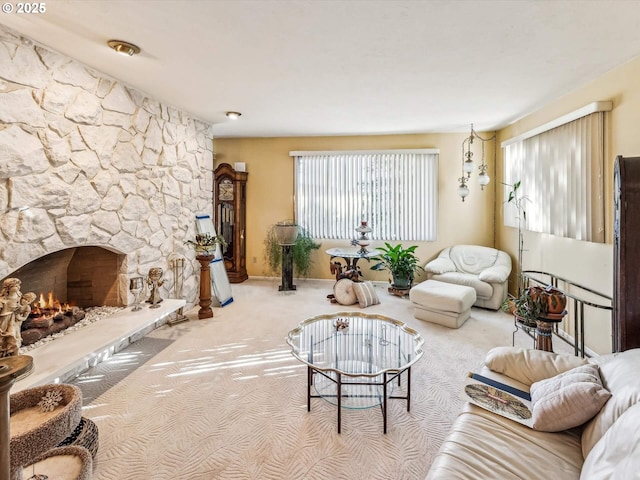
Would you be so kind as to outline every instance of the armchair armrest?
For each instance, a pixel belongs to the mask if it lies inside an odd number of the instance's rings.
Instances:
[[[586,359],[566,354],[559,354],[537,350],[526,349],[519,347],[497,347],[489,351],[485,359],[485,366],[495,372],[503,374],[528,386],[538,381],[555,376],[576,367],[590,362]]]
[[[501,283],[505,282],[508,278],[511,272],[511,267],[503,265],[495,265],[482,271],[479,275],[479,280],[490,283]]]
[[[456,270],[455,264],[450,259],[446,258],[439,257],[427,263],[424,268],[426,272],[436,274],[442,274],[448,272],[455,272]]]

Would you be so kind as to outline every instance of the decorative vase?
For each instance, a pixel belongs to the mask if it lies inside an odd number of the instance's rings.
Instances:
[[[566,302],[566,297],[564,293],[559,290],[552,287],[543,288],[539,286],[534,286],[529,288],[530,295],[533,300],[542,304],[545,306],[546,315],[556,316],[561,315],[565,312]]]
[[[276,237],[278,244],[282,246],[291,245],[295,245],[298,235],[298,226],[295,224],[286,224],[276,224],[274,228]]]
[[[566,305],[566,297],[564,293],[552,287],[548,287],[544,292],[544,295],[547,299],[547,303],[548,307],[547,311],[551,314],[561,314],[564,312]]]

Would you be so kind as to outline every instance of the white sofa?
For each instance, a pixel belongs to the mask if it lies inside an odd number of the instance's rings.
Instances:
[[[532,383],[557,375],[587,363],[597,363],[603,387],[612,395],[594,416],[581,426],[555,432],[534,430],[501,416],[467,403],[453,425],[431,466],[426,480],[521,479],[543,479],[547,478],[593,480],[636,479],[640,477],[640,348],[587,360],[572,356],[512,347],[499,347],[489,352],[481,374],[527,391]]]
[[[448,283],[473,287],[476,291],[476,301],[473,306],[497,310],[507,297],[508,289],[508,280],[512,266],[510,256],[505,252],[493,248],[473,245],[457,245],[443,249],[437,258],[427,263],[424,268],[430,279]]]

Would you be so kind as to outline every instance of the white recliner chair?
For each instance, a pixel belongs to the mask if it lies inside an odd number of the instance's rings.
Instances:
[[[473,245],[457,245],[443,249],[437,258],[426,264],[424,268],[430,279],[443,282],[473,287],[476,291],[476,300],[473,306],[496,310],[500,308],[508,293],[508,280],[512,267],[511,258],[507,253],[493,248]]]

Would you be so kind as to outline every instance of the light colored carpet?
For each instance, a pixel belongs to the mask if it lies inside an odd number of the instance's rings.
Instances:
[[[197,320],[196,309],[188,313],[192,320],[172,327],[166,326],[76,380],[92,403],[85,403],[83,414],[99,426],[100,444],[95,479],[133,479],[262,479],[284,480],[319,479],[423,479],[441,443],[462,405],[462,385],[467,371],[480,369],[486,352],[494,346],[512,345],[513,318],[501,312],[472,309],[472,316],[458,331],[414,319],[410,301],[389,295],[384,286],[376,286],[382,303],[363,311],[395,317],[419,331],[425,339],[425,355],[413,368],[411,412],[407,412],[405,400],[390,400],[388,434],[383,435],[381,409],[343,410],[341,435],[336,432],[336,407],[320,399],[313,399],[311,413],[306,408],[306,368],[292,356],[285,340],[286,333],[307,317],[318,314],[361,309],[331,304],[326,298],[334,282],[317,280],[298,280],[296,293],[278,293],[278,280],[251,280],[232,287],[234,303],[215,310],[213,319]],[[144,353],[144,342],[153,343],[153,339],[164,339],[153,356]],[[530,348],[532,340],[519,332],[516,343]],[[144,362],[134,358],[142,354]]]

